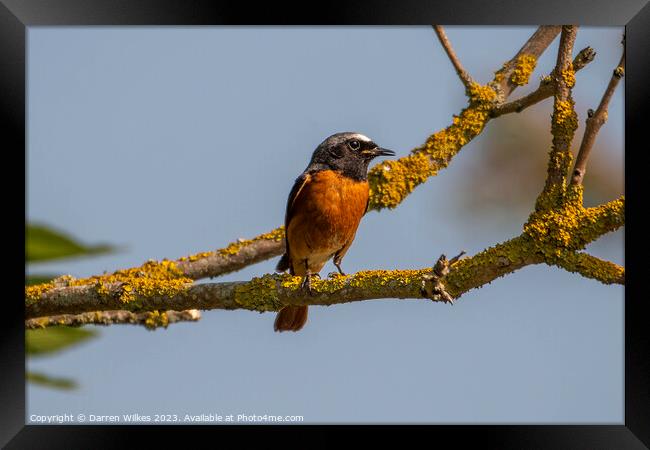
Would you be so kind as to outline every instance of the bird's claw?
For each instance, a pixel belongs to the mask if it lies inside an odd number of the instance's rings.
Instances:
[[[340,277],[342,277],[347,276],[338,272],[333,272],[335,271],[328,273],[328,278],[332,279]]]
[[[301,288],[306,291],[309,295],[313,295],[314,293],[311,282],[312,277],[316,277],[316,278],[320,279],[320,275],[316,273],[316,274],[307,273],[309,274],[305,275],[303,281],[301,285]]]

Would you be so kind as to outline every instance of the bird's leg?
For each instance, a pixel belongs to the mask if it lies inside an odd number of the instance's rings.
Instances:
[[[305,290],[310,294],[312,294],[312,288],[311,283],[312,273],[309,268],[308,265],[307,259],[305,259],[304,262],[305,269],[305,273],[301,287],[301,288]]]
[[[341,267],[342,257],[337,251],[337,253],[334,257],[333,262],[338,271],[341,276],[346,276],[346,274],[342,271]]]
[[[311,293],[311,272],[307,271],[303,278],[303,281],[301,287],[306,290],[310,293]]]
[[[463,250],[460,254],[448,261],[444,254],[440,256],[433,268],[432,274],[423,276],[421,291],[422,295],[435,301],[442,301],[454,305],[454,298],[448,293],[442,281],[450,271],[450,267],[458,261],[465,253]]]

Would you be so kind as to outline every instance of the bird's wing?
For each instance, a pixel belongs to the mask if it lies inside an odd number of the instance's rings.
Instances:
[[[305,185],[310,181],[311,175],[307,172],[303,172],[295,181],[288,198],[285,217],[285,232],[287,229],[294,212],[293,209],[296,200],[300,194]]]
[[[305,172],[296,179],[288,197],[285,218],[285,253],[275,269],[282,271],[289,269],[292,274],[293,270],[289,257],[289,242],[288,233],[289,225],[294,213],[293,207],[304,186],[310,181],[311,177],[310,172]]]

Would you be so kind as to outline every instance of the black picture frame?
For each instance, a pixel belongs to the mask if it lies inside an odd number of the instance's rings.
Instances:
[[[646,266],[639,259],[640,250],[630,233],[641,237],[644,220],[641,213],[641,172],[645,167],[637,161],[648,147],[647,140],[643,140],[650,100],[650,5],[647,0],[547,0],[542,2],[494,0],[489,2],[479,0],[432,3],[418,0],[341,2],[333,1],[316,4],[281,5],[268,2],[255,7],[243,1],[81,0],[0,0],[0,106],[5,147],[5,200],[14,200],[16,214],[5,209],[5,217],[18,217],[25,206],[14,193],[16,184],[9,175],[22,169],[25,175],[26,127],[25,56],[27,27],[45,25],[171,25],[276,24],[280,25],[363,24],[432,24],[497,25],[564,24],[626,26],[625,126],[626,208],[625,246],[626,264],[625,333],[625,419],[622,425],[478,425],[398,427],[372,426],[362,431],[365,436],[382,438],[389,432],[408,433],[408,442],[413,439],[412,432],[426,433],[422,438],[433,444],[448,442],[462,446],[473,443],[481,448],[518,449],[607,449],[648,448],[650,444],[650,331],[644,298],[648,297],[640,278]],[[109,448],[133,446],[133,433],[140,434],[150,445],[167,442],[169,433],[192,433],[191,447],[198,446],[205,434],[236,432],[246,439],[265,431],[288,433],[281,441],[301,443],[319,442],[337,445],[333,437],[334,428],[305,425],[295,426],[178,426],[65,426],[25,425],[24,304],[16,300],[21,295],[17,292],[6,297],[2,335],[2,364],[0,442],[6,448]],[[16,253],[20,251],[24,227],[5,223]],[[18,292],[20,276],[11,268],[5,274],[5,279]],[[207,447],[216,445],[214,440],[205,440]],[[315,431],[320,436],[302,436]]]

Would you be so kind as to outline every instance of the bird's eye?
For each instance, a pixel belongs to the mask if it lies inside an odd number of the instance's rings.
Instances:
[[[360,144],[359,141],[355,140],[348,142],[348,146],[353,150],[357,150],[360,148]]]

